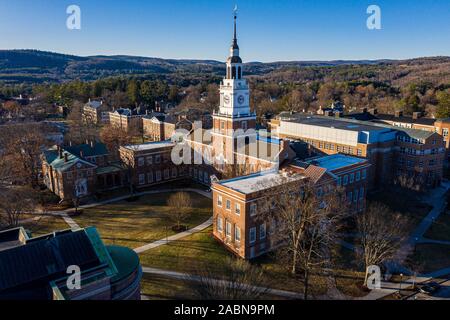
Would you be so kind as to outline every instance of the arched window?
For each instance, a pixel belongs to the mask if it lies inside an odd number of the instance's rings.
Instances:
[[[227,72],[227,78],[230,79],[231,77],[231,67],[228,67]]]
[[[236,67],[232,67],[232,79],[236,79]]]
[[[238,68],[238,79],[241,79],[242,77],[242,73],[240,65]]]

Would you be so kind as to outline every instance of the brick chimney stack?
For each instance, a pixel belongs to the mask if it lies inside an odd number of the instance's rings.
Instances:
[[[68,152],[64,153],[64,162],[67,163],[68,161],[68,153],[66,153]]]

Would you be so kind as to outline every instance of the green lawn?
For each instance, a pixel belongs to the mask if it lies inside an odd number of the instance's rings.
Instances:
[[[426,273],[436,271],[445,268],[450,267],[450,246],[446,245],[428,244],[418,244],[415,251],[409,258],[413,269],[418,271],[420,273]]]
[[[437,240],[450,241],[450,214],[446,214],[444,213],[439,216],[439,217],[431,226],[427,231],[424,236],[430,239]],[[449,249],[450,251],[450,247],[449,245]]]
[[[144,266],[193,274],[199,274],[205,267],[217,274],[217,278],[224,278],[225,264],[226,258],[233,256],[226,249],[213,238],[211,234],[213,228],[209,228],[201,232],[197,233],[178,241],[173,242],[145,252],[140,255],[141,264]],[[256,259],[252,262],[255,266],[263,269],[265,277],[265,283],[268,287],[297,292],[301,292],[303,287],[302,282],[299,278],[292,277],[286,268],[277,263],[275,258],[269,255]],[[361,295],[358,284],[363,281],[359,279],[355,280],[355,274],[351,271],[338,267],[340,276],[337,279],[337,284],[339,289],[346,293],[358,296]],[[319,276],[312,276],[311,293],[319,295],[326,293],[326,278]]]
[[[126,246],[131,248],[135,248],[154,241],[162,239],[175,233],[170,229],[174,224],[170,217],[174,209],[167,206],[167,200],[171,193],[158,194],[142,196],[138,200],[133,202],[123,201],[83,210],[82,214],[72,218],[82,227],[93,226],[97,228],[103,240],[107,244],[113,244]],[[189,218],[184,224],[190,228],[194,227],[202,223],[212,216],[212,204],[210,199],[199,195],[195,193],[189,193],[193,202],[193,206],[189,213]]]
[[[61,217],[57,216],[41,216],[36,220],[32,222],[28,222],[21,225],[28,231],[31,232],[33,237],[51,233],[55,231],[65,230],[70,228],[66,222]]]
[[[368,195],[368,204],[375,202],[381,203],[389,207],[393,211],[401,214],[409,220],[411,231],[425,218],[432,208],[431,206],[422,202],[418,198],[418,194],[414,193],[414,192],[398,188],[387,188],[385,190]]]

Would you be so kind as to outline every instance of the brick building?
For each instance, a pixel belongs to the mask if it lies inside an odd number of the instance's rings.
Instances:
[[[401,128],[383,124],[336,117],[301,114],[281,113],[271,124],[272,133],[281,138],[299,140],[308,143],[310,155],[317,155],[341,153],[368,159],[373,166],[369,176],[370,185],[374,187],[380,187],[387,183],[397,182],[401,180],[411,180],[406,185],[412,188],[422,190],[439,185],[442,177],[445,153],[445,144],[441,135],[433,131]],[[405,171],[399,159],[404,159],[408,165],[409,169]]]
[[[117,163],[110,162],[109,157],[109,153],[105,145],[101,143],[90,142],[86,144],[62,147],[55,146],[45,151],[42,156],[42,170],[43,180],[48,189],[64,200],[71,200],[75,198],[84,198],[92,196],[97,192],[117,188],[123,185],[123,169],[121,165]]]
[[[213,219],[214,223],[213,232],[215,238],[222,242],[233,253],[245,259],[252,259],[271,250],[270,236],[268,230],[271,227],[257,216],[267,198],[277,194],[277,188],[282,185],[291,185],[293,190],[301,188],[301,182],[305,180],[312,181],[319,194],[326,191],[330,185],[344,188],[345,197],[342,201],[354,212],[359,212],[365,209],[365,197],[368,186],[367,173],[371,165],[366,160],[344,155],[333,155],[304,161],[296,161],[281,170],[261,172],[254,174],[216,182],[212,184],[213,194]]]
[[[103,100],[93,100],[89,99],[89,100],[83,107],[83,117],[84,121],[96,124],[105,123],[109,122],[108,109],[109,111],[108,105],[104,104]]]
[[[139,114],[136,110],[132,110],[127,108],[120,108],[113,112],[109,112],[108,115],[110,125],[114,127],[119,128],[129,133],[141,133],[143,128],[142,123],[142,119],[146,114]]]

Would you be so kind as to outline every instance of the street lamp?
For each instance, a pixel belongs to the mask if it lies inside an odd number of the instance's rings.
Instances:
[[[401,295],[402,284],[403,278],[403,273],[401,273],[400,275],[400,279],[399,294]]]

